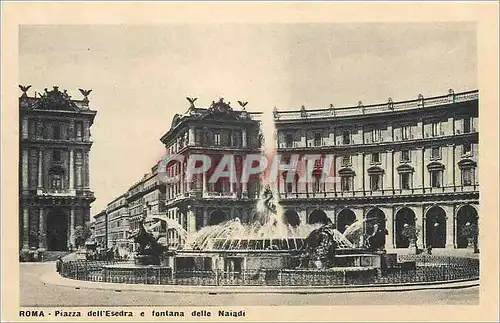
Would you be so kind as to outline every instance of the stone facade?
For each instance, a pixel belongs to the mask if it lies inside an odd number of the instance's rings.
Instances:
[[[188,233],[194,232],[205,226],[216,224],[237,217],[241,219],[248,219],[250,210],[254,208],[256,198],[260,191],[260,181],[255,179],[251,180],[246,184],[242,183],[230,183],[228,178],[222,178],[212,184],[208,180],[214,171],[218,161],[226,154],[235,154],[235,162],[236,172],[240,177],[243,161],[246,155],[260,153],[260,126],[259,121],[260,113],[248,113],[245,109],[235,110],[221,98],[218,102],[214,102],[207,108],[196,108],[193,103],[185,115],[176,115],[173,120],[171,128],[161,139],[168,155],[177,154],[185,157],[183,162],[168,163],[162,170],[166,175],[166,210],[169,218],[179,222]],[[190,182],[186,182],[187,170],[187,157],[192,154],[203,154],[211,158],[211,168],[203,174],[193,175]],[[178,241],[179,245],[183,242],[175,230],[169,233],[169,241]]]
[[[19,99],[20,141],[19,196],[20,250],[35,248],[44,251],[63,251],[75,246],[75,228],[83,225],[90,220],[90,205],[96,199],[90,188],[89,163],[89,155],[92,144],[90,132],[96,113],[89,108],[88,91],[81,90],[84,95],[84,100],[73,100],[66,91],[60,92],[58,86],[30,98],[27,93],[28,87],[19,86],[23,92]]]
[[[366,220],[365,230],[370,231],[371,223],[378,222],[385,226],[388,231],[386,248],[407,248],[409,241],[401,234],[404,224],[416,226],[419,231],[418,243],[421,248],[432,243],[433,247],[462,248],[467,247],[467,240],[462,233],[465,223],[478,224],[479,186],[477,173],[479,149],[478,142],[478,91],[455,94],[451,89],[448,95],[426,99],[421,95],[415,100],[400,102],[389,101],[385,104],[365,106],[361,103],[351,108],[334,108],[319,110],[275,111],[274,115],[278,136],[278,152],[285,156],[292,154],[318,154],[324,158],[328,155],[334,158],[333,166],[336,178],[332,183],[317,184],[314,177],[309,184],[296,182],[285,185],[282,178],[279,187],[281,203],[290,216],[298,217],[301,222],[313,223],[329,217],[341,231],[355,220]]]

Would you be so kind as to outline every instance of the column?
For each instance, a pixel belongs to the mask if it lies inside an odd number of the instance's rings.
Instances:
[[[87,150],[85,153],[84,151],[84,161],[85,165],[84,166],[84,188],[88,189],[89,187],[89,180],[90,182],[89,173],[89,154]]]
[[[388,136],[388,140],[386,140],[392,142],[393,140],[393,128],[392,124],[389,124],[387,128]],[[385,139],[384,141],[386,141]]]
[[[44,209],[41,207],[39,210],[39,250],[45,251],[47,248],[46,224],[46,215]]]
[[[208,212],[207,208],[203,208],[203,227],[209,226],[208,225],[209,221],[208,216]]]
[[[24,250],[28,250],[29,248],[29,209],[27,205],[23,205],[23,216],[22,220],[23,224],[22,249]]]
[[[394,229],[394,211],[393,207],[380,207],[380,209],[384,212],[386,220],[386,228],[388,232],[388,235],[386,235],[386,241],[385,248],[392,249],[395,247],[394,240],[394,236],[395,236],[393,231]]]
[[[179,176],[180,184],[180,192],[183,197],[185,190],[184,184],[185,180],[184,171],[184,163],[182,162],[180,162],[180,172]]]
[[[419,231],[416,233],[418,234],[416,243],[418,248],[424,248],[425,246],[425,238],[424,233],[425,229],[425,225],[423,222],[423,212],[422,207],[418,206],[419,207],[411,207],[415,214],[415,226]]]
[[[388,190],[392,192],[393,188],[393,178],[394,174],[393,165],[392,160],[393,162],[393,150],[388,150],[386,154],[386,167],[385,171],[386,175],[386,178],[383,183],[386,190]]]
[[[203,172],[203,178],[202,187],[203,195],[205,196],[208,190],[207,179],[207,173],[205,172]]]
[[[248,129],[244,128],[242,130],[242,147],[245,148],[247,147],[247,130]]]
[[[39,150],[38,167],[38,188],[42,188],[43,186],[43,150],[41,149]]]
[[[453,205],[449,205],[447,206],[443,206],[443,208],[446,212],[446,242],[445,246],[448,250],[448,248],[453,249],[454,247],[454,242],[455,220],[455,216],[454,207]]]
[[[84,141],[89,141],[90,139],[90,126],[89,121],[83,121],[83,127],[84,137]]]
[[[411,151],[412,155],[411,157],[412,161],[412,162],[415,166],[414,171],[415,169],[415,172],[413,180],[413,187],[416,189],[422,189],[423,187],[423,173],[422,173],[424,165],[423,164],[422,155],[423,157],[421,150],[423,150],[423,148],[421,147],[417,147],[415,151]],[[413,159],[416,159],[414,163]]]
[[[421,119],[419,119],[417,123],[417,131],[418,133],[415,137],[415,139],[421,139],[425,138],[424,133],[423,120]]]
[[[196,231],[196,221],[195,214],[192,207],[190,206],[188,206],[187,213],[187,223],[188,221],[187,229],[188,233],[192,233]]]
[[[364,167],[364,153],[358,153],[358,158],[356,165],[355,175],[356,177],[356,181],[354,189],[356,191],[364,191],[364,172],[365,174]]]
[[[75,247],[75,234],[74,236],[75,228],[75,211],[74,207],[71,207],[70,210],[69,229],[69,235],[70,235],[69,239],[69,243],[74,247]]]
[[[22,138],[24,139],[28,139],[28,121],[27,117],[23,117],[22,120]]]
[[[72,190],[74,189],[74,153],[73,149],[70,149],[69,154],[69,189]]]
[[[28,151],[27,149],[23,149],[22,152],[22,188],[23,190],[27,190],[28,188]]]
[[[443,162],[445,166],[446,178],[444,185],[449,186],[454,186],[455,179],[454,178],[454,166],[455,168],[454,161],[454,145],[446,145],[448,146],[442,148],[446,149],[446,159],[443,158]]]
[[[189,128],[188,137],[189,135],[188,141],[188,145],[190,146],[194,146],[195,144],[195,130],[193,126],[190,126]]]

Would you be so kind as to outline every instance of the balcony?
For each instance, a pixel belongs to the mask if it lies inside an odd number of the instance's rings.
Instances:
[[[72,197],[76,196],[76,190],[72,189],[56,189],[38,188],[37,191],[37,195],[40,196],[51,196],[68,197]]]

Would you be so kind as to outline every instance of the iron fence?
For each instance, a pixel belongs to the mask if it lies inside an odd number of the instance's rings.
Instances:
[[[392,267],[381,270],[376,268],[367,268],[355,270],[337,268],[333,270],[329,269],[270,269],[244,270],[233,272],[223,270],[183,271],[173,271],[167,267],[149,267],[139,268],[127,265],[122,267],[109,265],[132,263],[128,261],[88,261],[82,260],[63,263],[60,269],[61,276],[68,278],[97,282],[104,282],[138,284],[167,285],[231,286],[329,286],[403,284],[473,279],[479,278],[479,260],[467,258],[415,255],[398,255],[398,263]]]

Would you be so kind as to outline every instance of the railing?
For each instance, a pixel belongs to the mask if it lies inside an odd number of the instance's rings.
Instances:
[[[97,282],[106,282],[136,284],[171,285],[228,286],[335,286],[358,285],[374,285],[437,282],[477,279],[479,278],[479,259],[421,255],[398,255],[398,262],[394,267],[385,269],[381,275],[376,268],[367,268],[358,271],[352,270],[290,269],[267,269],[232,271],[216,270],[188,271],[180,271],[174,272],[168,267],[132,267],[115,268],[111,271],[103,266],[111,264],[115,265],[120,262],[75,261],[63,263],[60,270],[61,277]]]
[[[409,189],[393,188],[382,189],[374,191],[370,190],[356,190],[342,191],[339,184],[336,191],[329,189],[325,191],[321,189],[315,192],[311,191],[307,192],[302,191],[298,192],[286,192],[280,191],[279,194],[280,199],[317,198],[332,198],[336,197],[343,198],[352,197],[393,196],[399,196],[433,194],[464,192],[479,192],[479,184],[466,186],[443,186],[438,188],[436,187],[417,188]]]
[[[379,104],[367,105],[362,107],[357,106],[338,108],[317,109],[311,110],[274,111],[274,118],[277,120],[312,119],[318,119],[327,117],[348,116],[379,113],[383,112],[409,110],[410,109],[424,109],[430,107],[434,107],[447,104],[471,101],[478,100],[479,95],[477,90],[459,93],[449,93],[451,94],[436,97],[426,98],[420,98],[412,100],[397,102],[390,102]]]

